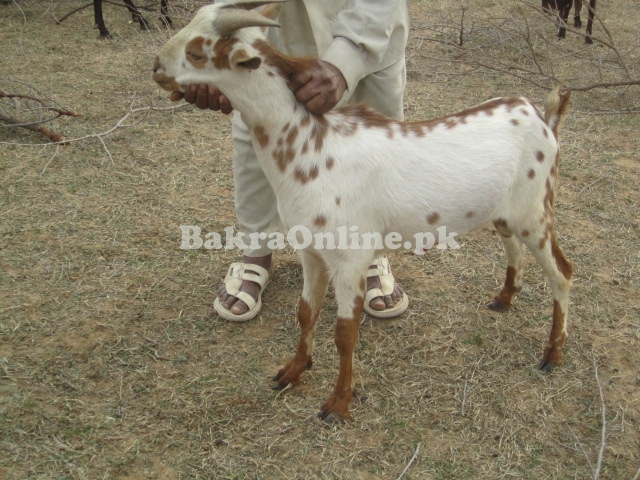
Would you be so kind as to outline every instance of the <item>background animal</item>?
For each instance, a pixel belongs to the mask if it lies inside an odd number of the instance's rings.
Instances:
[[[566,27],[570,10],[573,5],[574,9],[574,26],[579,29],[582,25],[580,16],[583,0],[542,0],[542,7],[543,9],[557,13],[561,21],[558,33],[558,39],[563,39],[566,35]],[[589,0],[588,11],[588,20],[586,29],[585,44],[593,44],[592,36],[592,30],[593,20],[595,12],[596,0]]]
[[[93,0],[95,25],[99,30],[101,38],[111,38],[111,34],[106,27],[103,15],[103,0]],[[149,26],[147,21],[143,16],[140,11],[135,5],[132,0],[123,0],[128,10],[131,14],[132,20],[139,23],[141,29],[148,30]],[[168,0],[161,0],[160,5],[161,19],[167,27],[173,23],[168,15]]]

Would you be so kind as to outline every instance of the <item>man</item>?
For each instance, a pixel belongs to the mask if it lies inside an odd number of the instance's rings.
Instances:
[[[290,87],[298,100],[313,114],[322,115],[334,107],[350,103],[365,103],[383,114],[399,120],[403,120],[403,93],[406,81],[405,50],[409,27],[407,0],[379,0],[375,2],[364,0],[290,0],[282,4],[278,20],[282,28],[269,28],[269,41],[279,50],[289,55],[318,57],[309,70],[294,75],[290,80]],[[272,232],[278,230],[279,222],[275,195],[260,166],[253,148],[249,131],[237,111],[233,119],[232,130],[235,195],[235,210],[240,232]],[[246,321],[256,316],[261,309],[261,294],[273,273],[272,253],[264,241],[259,249],[245,249],[242,262],[232,264],[213,306],[221,318],[232,321]],[[387,258],[381,255],[368,269],[365,310],[374,317],[387,318],[399,315],[408,309],[408,298],[393,278]],[[170,98],[175,101],[182,99],[199,107],[230,113],[233,109],[229,101],[215,86],[193,85],[184,93],[174,92]]]

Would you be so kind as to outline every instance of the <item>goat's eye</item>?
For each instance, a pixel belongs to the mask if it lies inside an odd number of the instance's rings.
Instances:
[[[202,59],[203,57],[202,55],[198,55],[193,53],[189,51],[187,51],[187,56],[191,57],[193,60],[198,61]]]

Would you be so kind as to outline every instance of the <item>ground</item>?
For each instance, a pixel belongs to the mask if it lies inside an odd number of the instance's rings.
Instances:
[[[338,360],[332,337],[336,307],[330,291],[319,326],[314,364],[299,387],[282,392],[272,391],[270,379],[294,351],[298,333],[295,311],[302,276],[296,255],[289,249],[276,254],[275,278],[264,295],[262,314],[246,325],[219,321],[211,303],[230,262],[240,258],[237,250],[180,250],[180,225],[198,225],[206,232],[220,232],[234,222],[229,117],[189,106],[151,112],[144,107],[176,108],[150,79],[152,58],[169,34],[158,20],[157,5],[148,14],[153,31],[141,32],[122,8],[105,3],[105,19],[114,39],[100,40],[88,8],[57,24],[55,19],[84,4],[75,0],[56,2],[25,0],[0,4],[0,40],[6,50],[0,59],[0,90],[39,96],[84,116],[46,124],[72,142],[55,146],[36,132],[0,125],[0,478],[9,479],[353,478],[474,479],[522,478],[533,479],[637,479],[640,465],[640,226],[638,216],[640,86],[584,89],[592,84],[629,80],[638,71],[640,7],[636,1],[598,2],[603,21],[594,26],[594,36],[606,41],[587,48],[579,34],[557,42],[553,23],[524,2],[496,3],[487,0],[411,2],[412,26],[408,55],[407,119],[418,120],[450,113],[499,95],[526,95],[540,106],[553,84],[540,70],[575,87],[570,112],[561,128],[561,167],[556,209],[559,242],[575,267],[564,364],[549,375],[536,369],[551,326],[552,299],[548,284],[529,253],[525,258],[525,282],[510,314],[499,314],[485,308],[502,285],[506,264],[498,235],[489,227],[461,239],[461,250],[431,251],[422,257],[401,250],[390,255],[395,274],[412,300],[408,313],[393,321],[363,317],[355,359],[357,396],[352,405],[352,421],[329,427],[314,416],[336,382]],[[177,26],[193,13],[194,2],[173,1]],[[538,66],[526,62],[531,51],[537,52]],[[130,111],[139,107],[114,130],[105,134]],[[27,106],[2,100],[5,109]]]

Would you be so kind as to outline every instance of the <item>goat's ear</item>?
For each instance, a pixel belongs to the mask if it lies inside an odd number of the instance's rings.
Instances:
[[[232,65],[243,68],[252,70],[256,70],[261,65],[261,61],[260,57],[255,56],[253,57],[249,56],[245,50],[238,50],[232,54],[230,60]]]

